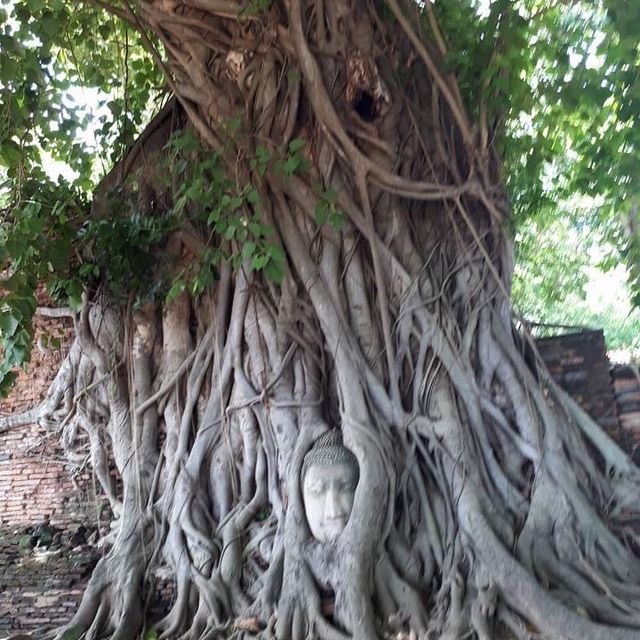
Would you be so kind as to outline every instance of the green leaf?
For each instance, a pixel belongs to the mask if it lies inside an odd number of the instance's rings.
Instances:
[[[17,375],[15,372],[11,371],[4,373],[0,369],[0,396],[5,397],[7,396],[17,377]]]
[[[345,215],[341,212],[336,210],[331,214],[329,219],[330,223],[336,231],[340,231],[344,226],[345,220]]]
[[[256,255],[253,259],[251,263],[251,267],[256,270],[261,270],[266,266],[269,261],[269,256],[262,254],[260,255]]]
[[[284,267],[282,262],[274,260],[270,260],[265,267],[265,274],[276,284],[281,284],[284,277]]]
[[[181,279],[174,282],[170,288],[166,296],[166,301],[170,302],[177,298],[181,293],[185,291],[186,287],[185,281]]]
[[[297,156],[292,156],[285,160],[282,166],[285,175],[290,176],[294,175],[301,164],[301,159]]]
[[[65,630],[62,636],[62,640],[79,640],[82,634],[79,628],[73,627]]]
[[[17,167],[23,158],[23,152],[19,146],[13,140],[7,139],[0,144],[0,163],[6,167]]]
[[[304,139],[299,138],[295,138],[290,141],[288,146],[289,152],[293,154],[301,150],[305,146],[306,142]]]
[[[73,310],[77,312],[81,309],[82,303],[82,299],[83,291],[81,285],[76,281],[69,281],[64,288],[65,293],[67,297],[67,303]]]
[[[12,314],[9,312],[0,311],[0,334],[5,338],[13,336],[16,330],[20,325],[20,321],[22,318]]]
[[[338,197],[338,193],[335,189],[331,188],[325,191],[322,195],[322,199],[330,203],[334,203],[336,202]]]
[[[316,223],[320,226],[324,224],[328,221],[330,212],[330,208],[326,203],[321,201],[316,205],[314,210]]]
[[[259,202],[259,198],[257,190],[253,187],[251,187],[247,192],[246,197],[247,201],[251,204],[256,204]]]
[[[255,242],[246,242],[242,248],[242,256],[244,260],[247,260],[253,256],[256,250],[256,246]]]

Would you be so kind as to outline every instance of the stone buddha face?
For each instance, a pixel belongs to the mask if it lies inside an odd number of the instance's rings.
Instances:
[[[353,506],[355,490],[359,479],[359,470],[357,461],[353,453],[343,446],[338,432],[334,429],[320,437],[305,457],[302,472],[302,492],[306,516],[311,532],[315,539],[321,542],[334,541],[346,526]]]

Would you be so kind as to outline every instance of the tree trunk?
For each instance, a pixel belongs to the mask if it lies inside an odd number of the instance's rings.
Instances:
[[[135,639],[143,630],[146,587],[159,567],[175,576],[175,603],[158,627],[163,637],[199,640],[227,637],[301,638],[530,638],[628,640],[640,637],[640,565],[638,533],[624,529],[617,517],[638,499],[640,472],[549,379],[540,362],[531,370],[512,328],[510,310],[511,242],[504,230],[510,214],[485,125],[470,122],[454,79],[440,71],[445,45],[435,22],[425,28],[432,8],[391,0],[386,5],[344,0],[289,0],[241,7],[225,0],[157,1],[114,12],[161,42],[165,53],[156,55],[185,114],[204,142],[223,159],[239,191],[252,184],[259,197],[237,209],[241,222],[259,219],[273,230],[269,241],[284,252],[286,269],[279,285],[249,264],[221,266],[218,280],[198,298],[183,293],[170,302],[122,315],[102,296],[86,302],[64,379],[73,371],[76,398],[64,423],[68,442],[79,428],[90,433],[94,464],[118,519],[112,550],[96,568],[80,609],[70,625],[91,638]],[[316,438],[329,427],[339,427],[361,470],[350,522],[335,544],[322,544],[311,538],[302,504],[300,473],[303,457]],[[166,252],[187,263],[212,234],[194,223],[172,237]],[[114,460],[124,487],[120,496],[108,474],[108,459]],[[242,245],[232,238],[228,251],[240,254]]]

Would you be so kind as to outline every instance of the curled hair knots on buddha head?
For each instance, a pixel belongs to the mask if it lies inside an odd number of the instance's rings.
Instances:
[[[301,474],[301,479],[303,480],[309,468],[315,465],[327,465],[344,463],[349,465],[354,471],[356,482],[359,477],[359,466],[355,455],[343,445],[342,438],[339,429],[334,428],[324,433],[316,440],[311,448],[304,456]]]

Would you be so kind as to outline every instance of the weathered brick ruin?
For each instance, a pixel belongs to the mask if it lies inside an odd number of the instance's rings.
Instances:
[[[24,524],[32,524],[49,516],[54,523],[66,527],[74,521],[83,519],[88,508],[86,493],[74,491],[81,484],[85,484],[88,476],[80,477],[70,474],[68,462],[57,445],[55,434],[36,424],[12,428],[1,434],[2,442],[0,454],[0,526]],[[10,397],[0,402],[0,415],[13,415],[37,406],[42,400],[49,385],[68,351],[72,329],[70,320],[37,317],[35,345],[32,354],[32,360],[26,371],[21,371],[13,392]],[[48,336],[56,336],[60,343],[59,349],[41,346],[49,340]]]
[[[626,451],[630,453],[636,464],[640,465],[640,378],[637,367],[626,365],[615,365],[612,369],[612,376],[620,427],[620,443]]]
[[[604,333],[600,330],[593,330],[540,339],[535,342],[541,355],[555,381],[575,399],[636,462],[640,465],[640,379],[637,367],[630,365],[611,365],[607,357]]]
[[[70,619],[78,603],[91,570],[102,552],[96,545],[98,528],[108,526],[105,515],[101,513],[103,501],[95,491],[95,484],[89,470],[80,470],[65,459],[57,443],[57,438],[38,425],[28,425],[0,434],[0,639],[10,632],[31,632],[36,639],[46,630],[59,626]],[[582,404],[604,428],[630,452],[640,459],[640,384],[635,370],[629,367],[615,367],[610,371],[602,331],[592,331],[538,340],[539,349],[554,378]],[[68,350],[72,332],[71,321],[37,317],[36,345],[31,364],[20,376],[11,398],[0,402],[0,416],[22,411],[39,403]],[[163,582],[156,588],[156,607],[171,597],[171,583]],[[61,343],[60,348],[50,350],[41,345],[47,344],[46,334],[57,336]]]
[[[41,632],[68,620],[78,603],[88,576],[98,558],[98,551],[88,543],[96,527],[96,504],[90,472],[80,470],[64,458],[56,436],[37,424],[11,428],[0,435],[0,594],[0,638],[10,631],[32,631],[37,639]],[[8,399],[0,401],[0,415],[17,414],[38,405],[68,351],[72,335],[71,319],[56,319],[39,316],[35,319],[36,333],[31,363],[25,371],[21,371],[13,393]]]
[[[542,358],[556,382],[564,389],[615,439],[620,439],[620,427],[617,415],[616,403],[603,331],[596,329],[536,340],[537,347]]]

